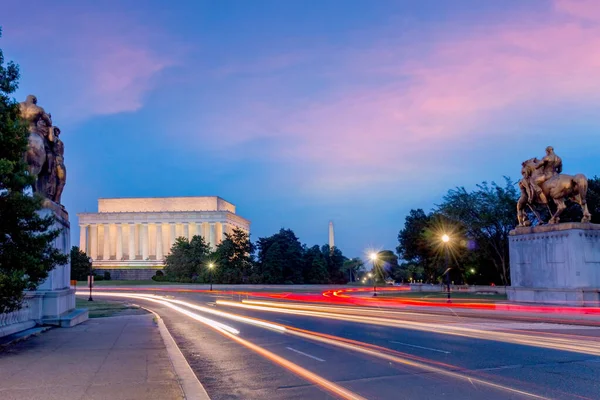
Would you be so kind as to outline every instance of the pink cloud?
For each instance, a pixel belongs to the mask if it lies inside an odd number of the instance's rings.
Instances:
[[[86,9],[83,5],[58,7],[16,7],[10,11],[12,18],[6,23],[4,40],[17,49],[21,56],[17,60],[23,72],[22,86],[33,87],[33,91],[41,92],[40,101],[47,106],[50,102],[54,102],[52,112],[64,120],[82,120],[93,116],[136,111],[142,107],[146,95],[155,88],[157,76],[165,69],[177,62],[177,50],[167,43],[157,31],[157,27],[148,28],[129,13],[122,10],[107,11]]]
[[[503,132],[512,132],[523,116],[563,104],[596,104],[600,97],[600,20],[600,1],[557,0],[551,10],[541,10],[534,15],[515,15],[511,22],[495,22],[489,18],[480,18],[481,25],[472,24],[465,30],[463,21],[458,21],[462,34],[447,35],[440,31],[435,43],[417,57],[407,58],[401,46],[420,46],[418,42],[375,46],[367,52],[346,53],[343,64],[332,65],[330,69],[339,73],[332,90],[298,107],[273,104],[269,115],[280,115],[276,120],[271,119],[263,132],[294,138],[297,145],[278,149],[274,156],[286,161],[294,161],[293,168],[303,172],[308,164],[315,170],[306,181],[307,188],[319,190],[332,187],[351,189],[365,183],[397,182],[403,174],[430,172],[432,177],[441,174],[457,173],[457,167],[439,166],[451,156],[446,154],[454,143],[468,142],[474,137],[484,141],[492,128],[495,138]],[[230,130],[237,138],[256,135],[262,119],[260,115]],[[251,132],[244,128],[249,124],[255,129]],[[375,83],[366,84],[376,76]],[[507,144],[515,138],[507,138]]]

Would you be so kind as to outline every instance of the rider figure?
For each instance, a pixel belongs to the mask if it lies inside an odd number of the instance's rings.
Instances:
[[[532,183],[532,186],[541,203],[543,204],[547,204],[547,199],[540,186],[546,181],[556,175],[560,174],[562,171],[562,161],[560,157],[554,153],[554,149],[551,145],[546,148],[546,155],[536,167],[537,170],[541,168],[543,173],[535,178]]]

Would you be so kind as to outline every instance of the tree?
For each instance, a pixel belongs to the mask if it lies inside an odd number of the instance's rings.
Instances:
[[[202,274],[210,256],[210,247],[201,236],[195,234],[190,241],[183,237],[178,237],[172,247],[170,253],[165,259],[165,274],[169,277],[181,280],[182,279],[188,280],[193,278]]]
[[[362,259],[356,257],[351,259],[347,259],[344,263],[342,267],[342,271],[348,276],[350,282],[354,282],[354,281],[358,280],[359,274],[364,267],[364,263]]]
[[[47,278],[49,272],[57,266],[68,262],[68,257],[53,246],[54,241],[61,232],[52,228],[54,216],[43,217],[37,212],[41,209],[42,198],[36,195],[32,196],[28,194],[34,183],[34,177],[29,175],[23,155],[28,146],[28,129],[20,120],[18,103],[8,96],[18,88],[19,69],[14,63],[9,62],[5,65],[2,51],[0,49],[0,313],[14,311],[21,306],[25,289],[34,290]]]
[[[334,284],[346,284],[348,281],[348,276],[344,273],[343,268],[344,263],[347,259],[342,253],[340,249],[336,247],[330,248],[329,245],[324,245],[321,247],[321,251],[327,263],[328,272],[329,276],[329,283]]]
[[[91,260],[85,252],[81,251],[79,247],[73,246],[70,253],[71,267],[71,279],[82,281],[86,280],[91,270],[92,264]]]
[[[217,247],[214,256],[216,262],[217,270],[215,274],[217,282],[232,284],[247,282],[253,270],[253,260],[254,246],[251,242],[248,235],[245,231],[235,228],[232,234],[225,234],[225,238]]]
[[[438,208],[438,212],[450,219],[461,223],[465,230],[466,237],[473,241],[482,268],[486,268],[489,263],[493,264],[504,285],[510,284],[508,239],[509,233],[518,223],[515,210],[515,205],[519,196],[515,185],[509,178],[505,177],[505,184],[503,188],[492,181],[491,185],[485,182],[477,186],[477,190],[468,193],[463,186],[449,191],[443,202]]]
[[[398,258],[394,252],[389,250],[382,250],[377,253],[377,258],[375,262],[376,269],[375,274],[378,281],[383,283],[388,276],[393,278],[399,268],[398,262]]]
[[[436,256],[432,242],[432,226],[435,220],[433,214],[428,215],[421,209],[411,209],[409,214],[405,219],[404,229],[399,232],[398,237],[399,244],[396,249],[398,256],[402,259],[421,268],[425,275],[425,280],[431,282],[435,281],[436,275]]]
[[[258,250],[258,255],[259,271],[264,283],[303,283],[303,269],[304,265],[303,254],[303,248],[301,244],[293,231],[288,229],[281,229],[278,233],[266,238],[259,238],[257,246]]]
[[[305,273],[304,278],[304,282],[311,284],[323,284],[329,282],[329,275],[327,262],[321,251],[320,246],[316,245],[310,248],[304,250],[304,259],[305,265],[304,269]]]

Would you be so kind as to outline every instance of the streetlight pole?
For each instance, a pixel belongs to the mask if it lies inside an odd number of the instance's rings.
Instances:
[[[373,296],[376,297],[377,297],[376,286],[376,268],[377,254],[375,253],[371,253],[370,257],[372,261],[373,265],[373,289],[374,293]]]
[[[446,234],[442,235],[442,240],[444,244],[445,250],[445,261],[446,275],[447,297],[447,303],[451,303],[450,279],[449,272],[450,272],[449,261],[449,245],[450,237]]]
[[[93,274],[92,261],[90,257],[89,261],[90,261],[89,280],[89,296],[88,301],[93,301],[92,294],[92,290]]]
[[[209,263],[209,275],[210,287],[210,291],[212,291],[212,271],[214,267],[214,265],[213,263]]]

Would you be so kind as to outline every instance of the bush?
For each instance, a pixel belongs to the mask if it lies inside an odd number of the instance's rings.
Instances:
[[[163,277],[164,275],[163,271],[159,270],[157,272],[156,270],[155,276],[159,277]]]
[[[284,281],[284,284],[287,285],[293,285],[294,283],[294,282],[290,280],[288,280]]]
[[[151,280],[158,282],[163,282],[170,281],[170,279],[166,276],[156,274],[158,275],[152,276]]]
[[[97,281],[102,281],[104,280],[104,276],[103,275],[99,275],[95,273],[93,274],[95,283]]]
[[[109,271],[104,271],[103,278],[105,280],[111,280],[111,275]]]

